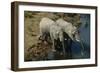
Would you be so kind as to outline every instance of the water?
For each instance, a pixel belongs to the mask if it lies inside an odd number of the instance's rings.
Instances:
[[[83,49],[79,42],[73,42],[72,45],[72,49],[71,47],[72,51],[73,58],[77,59],[78,58],[82,58],[80,59],[85,58],[90,58],[90,15],[88,14],[81,14],[80,18],[81,17],[80,19],[82,23],[79,29],[80,33],[80,37],[84,47]],[[81,54],[82,52],[83,54],[84,55]]]

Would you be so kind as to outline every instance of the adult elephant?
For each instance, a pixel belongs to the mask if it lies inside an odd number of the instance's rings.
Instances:
[[[58,25],[59,26],[62,28],[63,34],[64,40],[63,38],[64,44],[64,46],[66,53],[65,55],[67,55],[71,56],[71,49],[72,41],[75,41],[80,42],[80,39],[77,27],[76,27],[69,22],[65,21],[65,20],[61,18],[57,20],[56,21],[56,22]]]

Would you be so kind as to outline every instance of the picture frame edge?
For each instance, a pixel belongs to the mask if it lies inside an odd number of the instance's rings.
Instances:
[[[89,67],[93,67],[98,65],[98,61],[96,60],[98,60],[97,55],[97,45],[98,47],[97,43],[98,45],[98,41],[97,38],[98,40],[97,34],[98,36],[97,29],[97,25],[98,27],[97,20],[97,11],[98,7],[96,6],[90,6],[78,5],[73,5],[63,4],[59,4],[45,3],[30,2],[29,2],[13,1],[15,2],[11,2],[11,70],[14,71],[22,71],[37,70],[41,70],[56,69],[70,68],[74,68]],[[17,17],[16,12],[18,14],[18,6],[21,5],[34,5],[32,4],[44,6],[49,6],[47,5],[52,6],[54,6],[59,7],[57,6],[61,7],[59,6],[64,7],[68,7],[66,6],[73,8],[75,6],[75,8],[80,8],[95,9],[96,11],[95,15],[96,14],[95,20],[96,18],[96,28],[95,26],[96,30],[96,34],[95,32],[96,38],[94,39],[96,39],[95,43],[96,42],[95,46],[96,44],[95,52],[96,50],[95,59],[95,64],[77,65],[63,66],[59,66],[45,67],[30,68],[19,68],[18,65],[18,16]],[[17,33],[13,33],[16,32],[17,32]],[[16,27],[17,25],[17,29]]]
[[[17,2],[12,2],[11,5],[11,70],[16,71],[18,67],[18,17],[16,14],[19,12],[17,11],[18,9],[17,10],[18,6],[16,3]],[[16,27],[17,25],[17,29]],[[15,33],[16,31],[17,33]]]

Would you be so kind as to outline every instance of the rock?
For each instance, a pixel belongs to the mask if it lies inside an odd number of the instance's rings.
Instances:
[[[29,61],[31,57],[31,60],[45,60],[47,58],[48,54],[52,49],[51,48],[52,44],[51,46],[47,41],[43,41],[39,40],[39,42],[38,42],[33,46],[31,47],[30,51],[26,51],[29,52],[27,54],[27,58],[30,58],[25,60]]]

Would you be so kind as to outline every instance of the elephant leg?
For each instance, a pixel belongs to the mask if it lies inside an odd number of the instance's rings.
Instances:
[[[66,53],[64,45],[64,38],[62,42],[63,53],[64,57],[66,57]]]
[[[53,38],[51,36],[52,44],[52,51],[55,52],[55,42]]]

